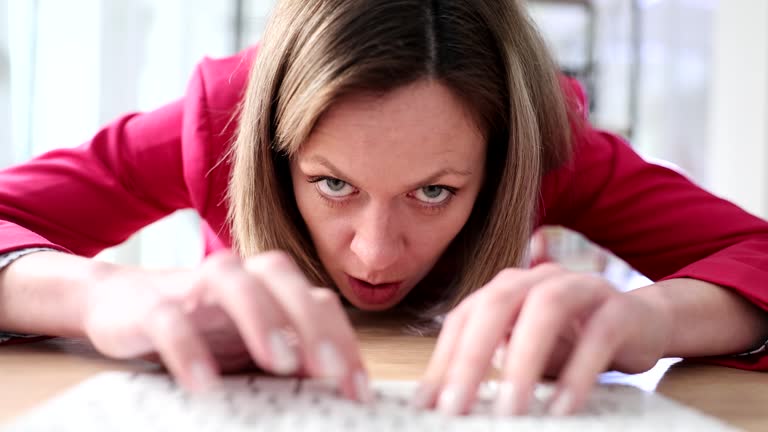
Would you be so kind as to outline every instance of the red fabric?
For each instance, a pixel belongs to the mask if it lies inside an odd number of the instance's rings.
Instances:
[[[256,47],[239,55],[219,60],[204,59],[197,67],[182,99],[151,112],[130,114],[117,119],[80,147],[52,151],[24,164],[0,171],[0,253],[20,248],[46,246],[90,257],[107,247],[120,243],[141,228],[181,208],[194,208],[203,218],[206,254],[231,245],[225,196],[230,166],[224,155],[235,134],[237,105],[246,88],[247,78]],[[544,176],[539,225],[562,225],[580,232],[610,250],[654,280],[683,277],[695,278],[732,288],[762,308],[768,310],[768,223],[701,189],[675,171],[644,161],[619,137],[589,128],[579,132],[572,162]],[[758,360],[746,358],[721,360],[725,364],[745,368],[768,369],[767,357],[759,356]],[[583,104],[583,95],[578,87],[573,88]]]

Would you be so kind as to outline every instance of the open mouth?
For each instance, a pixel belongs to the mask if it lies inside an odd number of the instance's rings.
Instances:
[[[358,279],[351,276],[347,275],[350,286],[356,297],[362,302],[371,305],[381,305],[389,302],[397,297],[402,281],[378,284],[371,284],[363,280]]]

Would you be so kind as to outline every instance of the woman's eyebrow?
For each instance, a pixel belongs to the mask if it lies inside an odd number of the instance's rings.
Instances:
[[[341,179],[350,178],[345,175],[330,162],[329,160],[322,156],[318,155],[313,155],[306,158],[306,162],[315,163],[323,166],[330,171],[333,176]]]
[[[411,185],[408,189],[414,189],[435,183],[439,179],[445,176],[450,175],[454,175],[464,177],[468,177],[472,175],[472,171],[466,170],[459,170],[452,168],[446,167],[438,171],[421,181]]]
[[[453,175],[464,177],[468,177],[473,174],[471,170],[462,170],[449,167],[445,167],[430,175],[424,179],[409,186],[408,189],[413,189],[434,183],[438,179],[444,176]],[[321,165],[330,171],[333,176],[343,180],[351,178],[336,167],[327,159],[320,155],[313,155],[306,158],[306,162],[315,163]]]

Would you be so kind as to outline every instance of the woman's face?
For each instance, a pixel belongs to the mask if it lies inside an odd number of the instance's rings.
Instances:
[[[296,200],[322,263],[343,295],[354,305],[364,310],[383,310],[396,304],[427,274],[468,219],[483,181],[486,146],[484,137],[457,97],[445,86],[435,81],[423,80],[382,95],[354,95],[341,99],[322,116],[311,135],[291,163],[291,172]]]

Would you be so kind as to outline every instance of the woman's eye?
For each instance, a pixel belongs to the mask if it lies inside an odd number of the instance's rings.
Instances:
[[[317,181],[317,186],[322,193],[328,196],[337,198],[346,196],[351,194],[354,190],[349,184],[341,180],[334,178],[324,178]]]
[[[434,185],[429,186],[423,187],[417,190],[415,194],[417,199],[426,203],[431,204],[439,204],[444,202],[451,197],[451,191],[446,188],[446,187]]]

